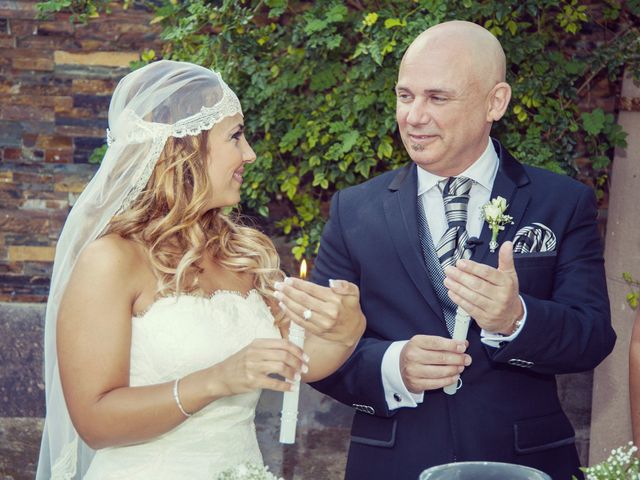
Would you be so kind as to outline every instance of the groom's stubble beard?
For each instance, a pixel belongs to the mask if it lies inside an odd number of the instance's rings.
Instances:
[[[423,145],[415,144],[411,144],[411,150],[419,152],[424,151],[424,147]]]

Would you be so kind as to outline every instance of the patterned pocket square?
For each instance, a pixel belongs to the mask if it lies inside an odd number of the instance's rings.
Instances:
[[[513,242],[514,245],[513,250],[514,253],[538,253],[555,251],[556,247],[556,238],[554,233],[546,226],[540,223],[534,223],[520,229],[514,237]]]

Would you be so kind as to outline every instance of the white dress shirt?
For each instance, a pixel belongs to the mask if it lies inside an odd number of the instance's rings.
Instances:
[[[481,157],[466,170],[459,175],[473,179],[468,206],[466,227],[469,237],[480,237],[484,221],[482,214],[482,206],[490,201],[491,190],[499,167],[499,159],[490,139],[487,146]],[[423,401],[424,392],[417,394],[408,391],[402,379],[400,371],[400,352],[408,340],[392,343],[384,354],[381,369],[382,380],[388,408],[392,410],[402,407],[414,407]],[[436,245],[448,228],[443,202],[442,191],[448,178],[437,176],[419,167],[417,171],[418,183],[418,198],[422,201],[431,237]],[[526,306],[521,298],[524,314],[518,328],[512,335],[508,336],[481,330],[482,342],[489,346],[497,348],[501,342],[507,342],[513,340],[520,332],[525,322],[527,314]]]

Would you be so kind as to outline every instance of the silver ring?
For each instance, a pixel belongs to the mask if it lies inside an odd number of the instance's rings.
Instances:
[[[313,312],[309,309],[305,309],[302,316],[303,316],[304,319],[308,321],[311,319],[312,315]]]

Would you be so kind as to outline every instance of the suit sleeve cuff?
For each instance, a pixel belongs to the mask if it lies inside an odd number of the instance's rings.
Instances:
[[[402,379],[400,371],[400,354],[403,347],[409,341],[398,341],[392,343],[387,349],[384,354],[381,365],[381,373],[386,402],[389,410],[394,410],[403,407],[415,407],[423,401],[424,393],[416,394],[408,391]]]
[[[511,335],[507,336],[499,333],[495,333],[482,329],[481,332],[481,341],[486,345],[495,348],[499,348],[503,342],[510,342],[515,339],[519,335],[523,328],[527,318],[527,308],[523,298],[519,296],[524,312],[522,318],[520,319],[518,327]]]

